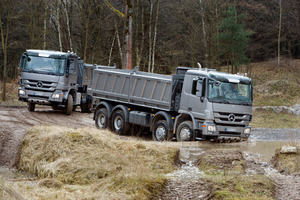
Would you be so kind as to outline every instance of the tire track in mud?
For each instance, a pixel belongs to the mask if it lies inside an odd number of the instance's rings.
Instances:
[[[88,127],[94,127],[94,122],[92,119],[92,113],[87,113],[73,112],[69,117],[63,113],[64,112],[51,110],[51,107],[37,107],[35,112],[29,112],[26,107],[8,107],[0,106],[0,166],[13,167],[17,165],[19,157],[19,151],[22,140],[27,130],[33,126],[38,125],[53,125],[64,126],[73,128]]]

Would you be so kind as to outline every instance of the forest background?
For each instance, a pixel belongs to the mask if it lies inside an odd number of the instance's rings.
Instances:
[[[126,43],[125,37],[128,30],[128,22],[126,14],[132,15],[132,66],[139,66],[141,71],[147,71],[168,74],[172,73],[177,66],[197,67],[197,62],[201,63],[203,67],[217,68],[221,66],[246,64],[250,62],[257,62],[279,57],[300,58],[300,1],[292,0],[172,0],[165,1],[161,0],[56,0],[0,0],[1,39],[0,56],[0,76],[3,81],[11,80],[17,78],[19,74],[18,66],[20,57],[26,49],[40,49],[70,51],[77,53],[86,63],[94,63],[104,65],[115,65],[120,68],[125,65]],[[224,37],[224,25],[232,23],[231,32],[235,30],[241,30],[241,35]],[[239,46],[243,48],[234,50],[244,53],[246,59],[242,59],[242,62],[236,62],[233,57],[238,57],[238,55],[228,53]],[[234,48],[234,41],[241,40]]]

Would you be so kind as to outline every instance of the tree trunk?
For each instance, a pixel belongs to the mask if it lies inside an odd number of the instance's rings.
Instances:
[[[148,68],[148,72],[152,71],[151,70],[151,61],[152,45],[152,38],[151,40],[152,36],[151,37],[152,30],[151,28],[152,20],[153,4],[151,0],[149,0],[150,4],[150,12],[149,27],[149,55]]]
[[[1,96],[2,101],[6,101],[6,87],[7,69],[7,54],[8,38],[10,19],[10,1],[6,2],[7,7],[6,24],[6,30],[4,30],[4,29],[2,21],[2,10],[0,10],[0,30],[2,47],[4,59],[3,77],[2,94],[2,98]],[[2,1],[1,3],[3,3]]]
[[[205,19],[205,17],[204,8],[203,10],[204,5],[202,4],[202,0],[200,0],[201,14],[202,27],[203,39],[204,47],[205,59],[204,63],[205,61],[205,67],[208,67],[207,61],[208,57],[207,40],[206,37]]]
[[[157,0],[157,4],[156,15],[155,25],[154,32],[153,47],[152,52],[152,62],[151,73],[155,72],[154,71],[155,57],[155,55],[156,42],[157,34],[157,30],[158,18],[159,4],[159,0]]]
[[[57,5],[56,10],[56,22],[58,30],[59,44],[60,51],[62,51],[62,39],[61,34],[62,36],[61,31],[61,26],[59,21],[60,19],[60,8],[59,10],[60,6],[60,0],[57,0],[56,4],[57,3],[56,7]]]
[[[280,65],[280,47],[281,33],[282,17],[282,7],[281,0],[279,0],[279,5],[280,9],[279,16],[279,24],[278,39],[278,62],[277,64],[279,68]]]
[[[68,4],[66,3],[69,1],[65,0],[64,1],[64,11],[66,15],[67,29],[68,33],[69,45],[70,50],[73,52],[72,41],[71,37],[70,24],[69,16],[67,8]]]

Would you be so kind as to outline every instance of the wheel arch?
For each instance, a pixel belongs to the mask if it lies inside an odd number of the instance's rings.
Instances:
[[[129,111],[127,106],[125,105],[120,105],[122,104],[115,106],[112,110],[110,115],[109,113],[109,118],[110,118],[112,113],[118,110],[122,110],[125,116],[125,122],[129,122]]]
[[[99,109],[103,108],[107,109],[108,114],[108,118],[110,118],[113,108],[111,104],[105,101],[102,101],[96,106],[93,118],[95,120],[96,113]]]
[[[180,123],[182,123],[184,121],[188,120],[192,121],[193,127],[194,130],[195,128],[195,124],[196,122],[194,117],[189,113],[183,113],[179,115],[178,115],[175,120],[174,125],[174,130],[176,130]]]
[[[168,113],[163,111],[160,111],[156,113],[153,118],[151,123],[150,130],[151,131],[152,131],[154,126],[157,121],[162,120],[166,120],[167,122],[167,126],[168,124],[169,131],[173,130],[174,123],[173,120],[172,116]]]

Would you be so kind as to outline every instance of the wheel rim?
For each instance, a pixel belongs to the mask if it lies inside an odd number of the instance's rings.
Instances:
[[[123,122],[122,118],[119,116],[117,116],[114,120],[114,127],[116,131],[118,131],[122,128]]]
[[[163,126],[159,126],[156,130],[155,132],[156,138],[159,142],[160,141],[165,140],[166,131],[164,127]]]
[[[185,141],[190,140],[191,132],[189,128],[187,127],[183,127],[185,128],[182,128],[180,132],[180,136],[181,140]]]
[[[106,120],[104,115],[102,114],[100,114],[98,118],[98,121],[97,122],[100,129],[103,129],[105,126]]]

